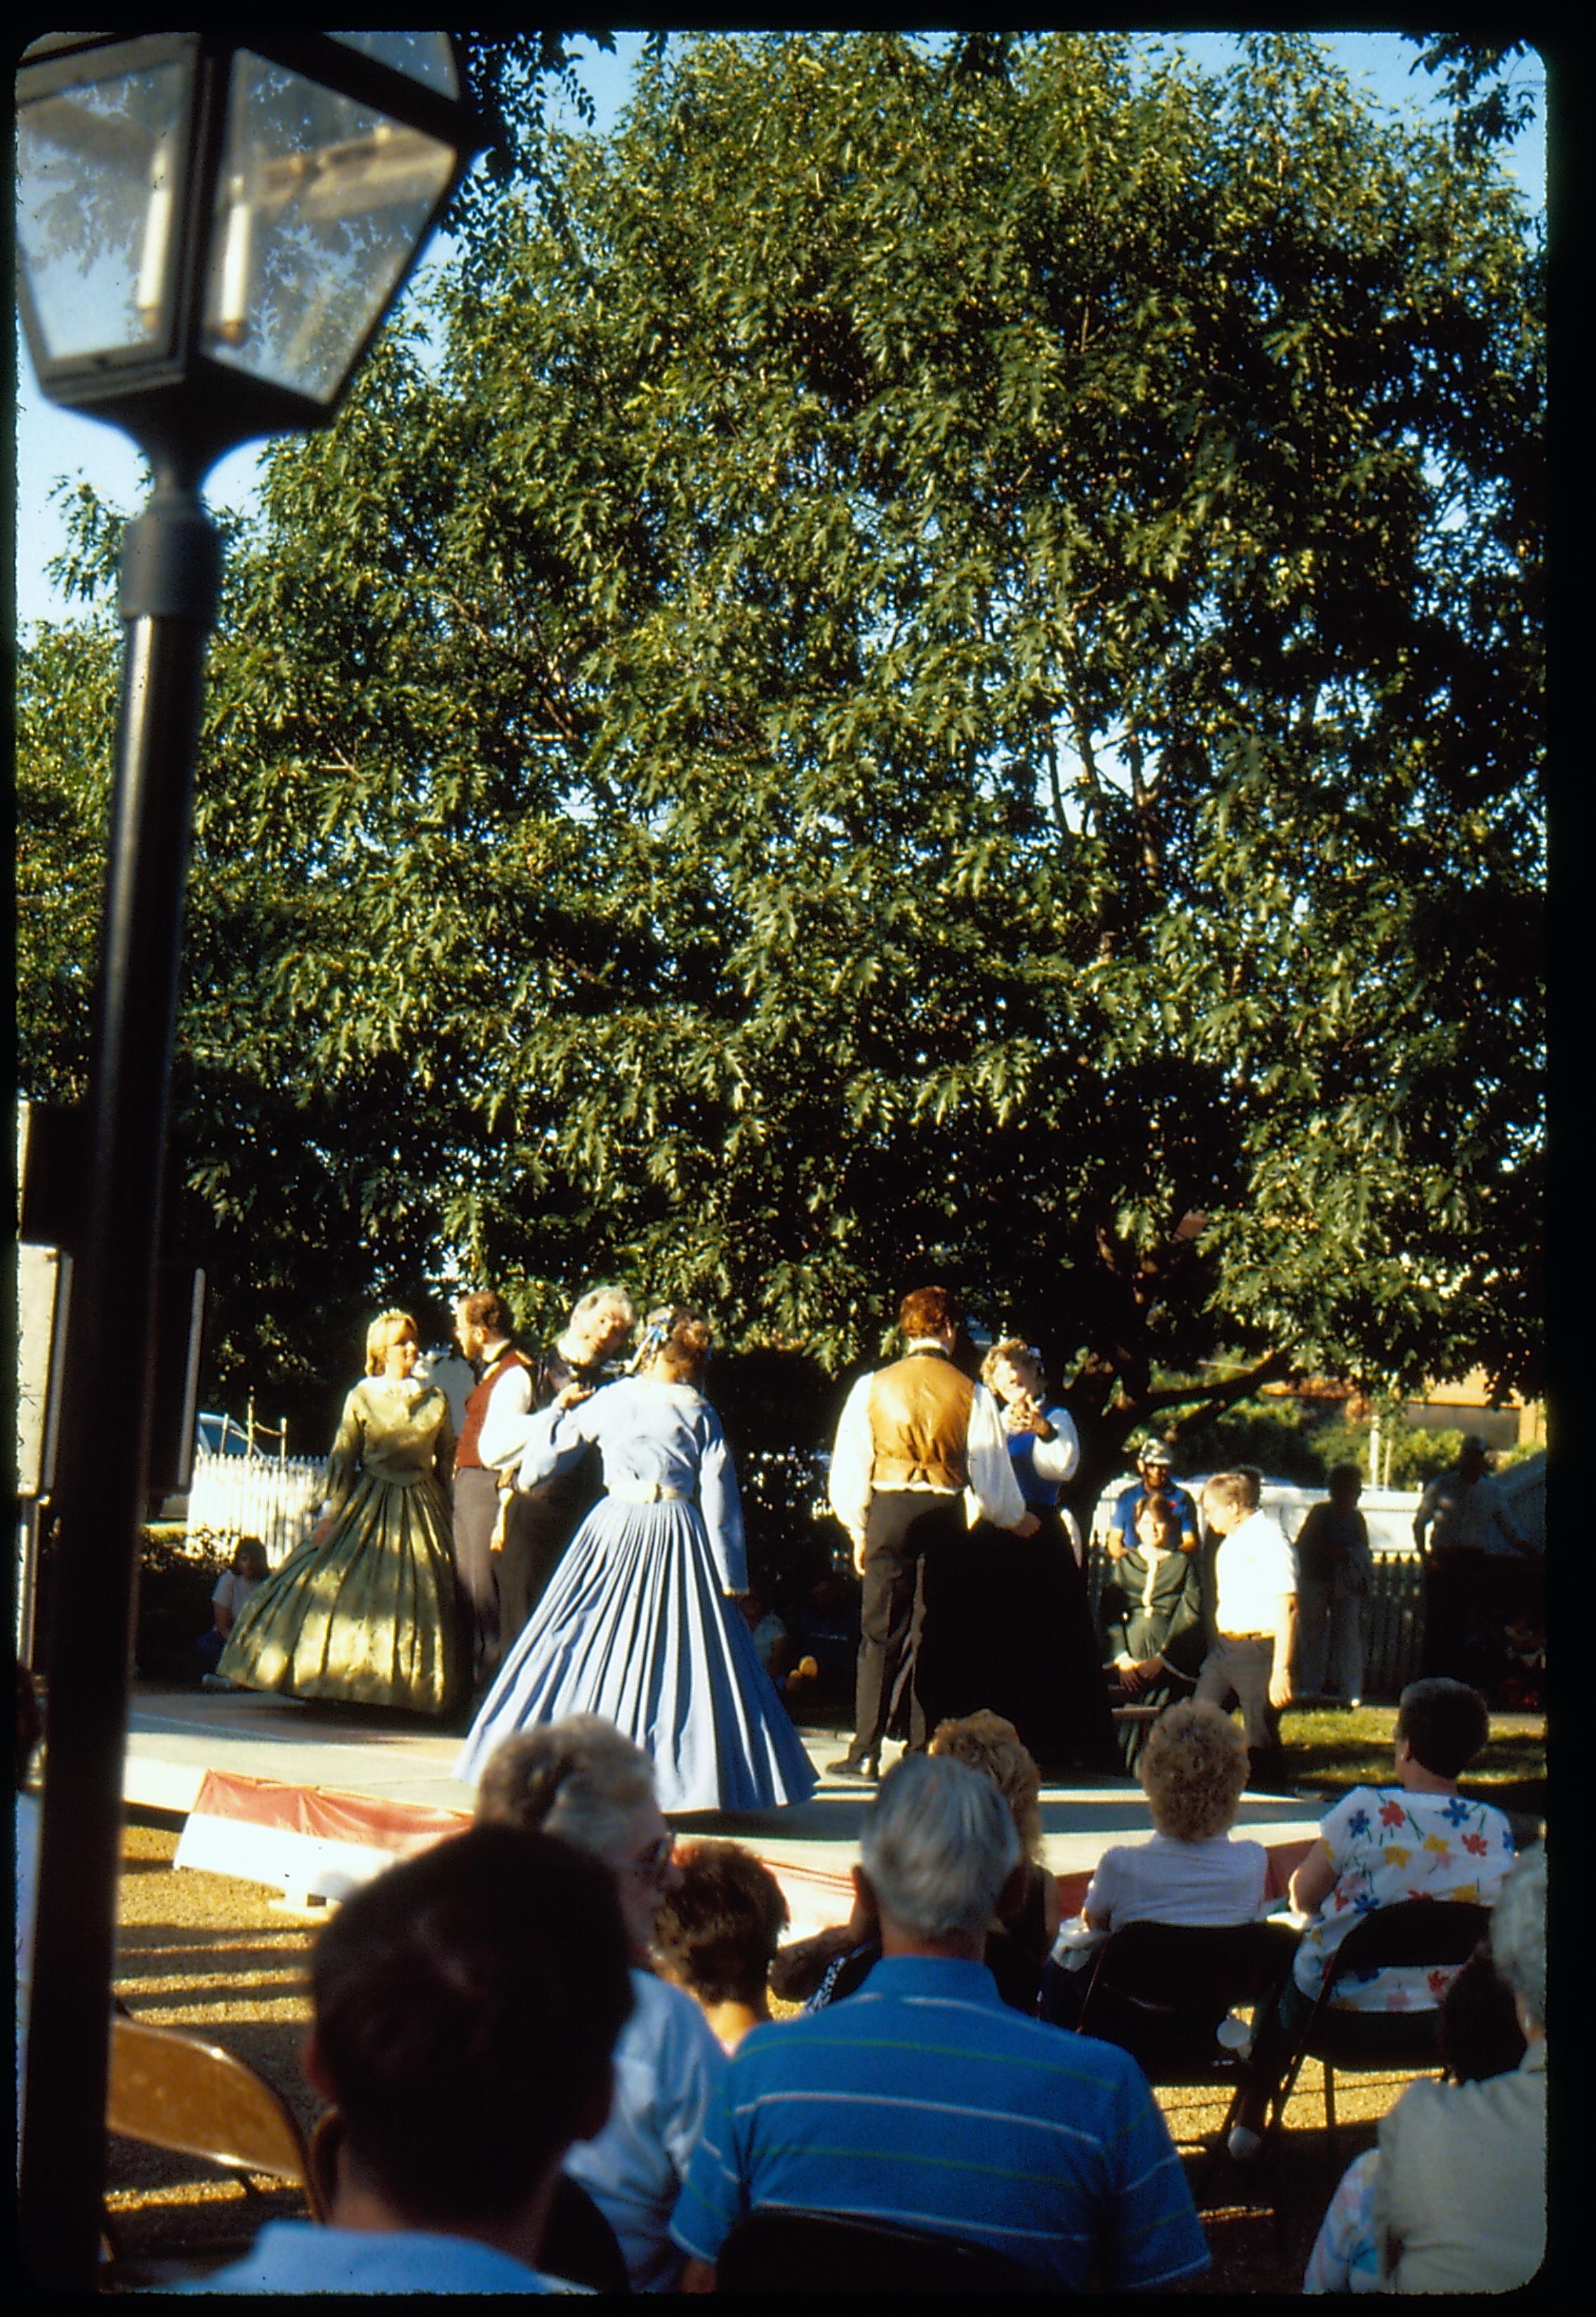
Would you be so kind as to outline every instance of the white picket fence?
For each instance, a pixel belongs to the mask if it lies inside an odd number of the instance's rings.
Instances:
[[[312,1459],[211,1454],[201,1449],[195,1455],[185,1524],[191,1534],[201,1532],[220,1536],[254,1535],[264,1543],[270,1564],[275,1567],[308,1532],[322,1498],[325,1466]]]

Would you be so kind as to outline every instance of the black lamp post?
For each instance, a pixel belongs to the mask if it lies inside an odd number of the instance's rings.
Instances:
[[[337,34],[52,34],[32,43],[17,70],[17,246],[23,323],[40,385],[48,398],[124,428],[149,459],[155,490],[127,539],[120,594],[127,640],[89,1096],[86,1198],[75,1269],[60,1449],[57,1572],[22,2175],[23,2257],[36,2279],[61,2290],[94,2288],[103,2180],[104,2114],[133,1577],[144,1499],[158,1220],[193,761],[221,558],[198,487],[219,455],[250,437],[326,425],[478,143],[451,40],[442,31]]]

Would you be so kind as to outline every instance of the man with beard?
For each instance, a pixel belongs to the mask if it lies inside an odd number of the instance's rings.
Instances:
[[[455,1307],[454,1335],[462,1355],[471,1365],[478,1379],[467,1397],[456,1449],[453,1487],[453,1555],[465,1646],[469,1646],[472,1689],[480,1689],[495,1671],[505,1636],[491,1549],[500,1508],[497,1459],[483,1445],[483,1433],[524,1419],[533,1407],[533,1378],[531,1364],[512,1341],[513,1319],[502,1299],[489,1289],[462,1296]]]
[[[597,1286],[575,1304],[564,1330],[534,1370],[525,1407],[495,1403],[483,1427],[481,1454],[499,1472],[513,1476],[538,1420],[553,1408],[573,1406],[605,1382],[629,1342],[638,1314],[630,1295],[616,1286]],[[509,1487],[504,1498],[502,1542],[497,1556],[500,1655],[508,1651],[541,1597],[566,1546],[598,1493],[596,1453],[583,1448],[564,1468],[530,1489]]]

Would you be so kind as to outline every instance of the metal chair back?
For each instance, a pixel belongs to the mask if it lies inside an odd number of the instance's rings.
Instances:
[[[766,2207],[748,2215],[729,2232],[716,2264],[717,2290],[722,2293],[804,2295],[821,2297],[886,2295],[944,2295],[1055,2292],[1060,2289],[998,2250],[937,2232],[910,2228],[856,2215]]]
[[[1448,1973],[1463,1964],[1489,1932],[1490,1909],[1474,1902],[1421,1898],[1375,1910],[1346,1933],[1331,1958],[1313,2010],[1305,2023],[1275,2105],[1271,2131],[1277,2134],[1305,2058],[1314,2057],[1323,2065],[1327,2135],[1333,2158],[1335,2128],[1334,2075],[1338,2068],[1343,2072],[1417,2071],[1440,2068],[1439,1995],[1433,2007],[1385,2011],[1338,2008],[1333,2000],[1337,1987],[1355,1973],[1395,1967]]]
[[[264,2206],[253,2176],[264,2174],[301,2189],[313,2217],[325,2220],[326,2213],[302,2132],[293,2114],[269,2084],[241,2059],[192,2032],[143,2022],[120,2010],[112,2018],[106,2115],[107,2132],[177,2154],[204,2159],[234,2170],[247,2190],[246,2227],[225,2236],[181,2234],[155,2250],[130,2255],[119,2240],[122,2232],[108,2213],[102,2222],[102,2286],[110,2290],[161,2290],[194,2281],[245,2252],[257,2227]]]
[[[1221,2043],[1218,2032],[1231,2014],[1273,2002],[1290,1966],[1296,1939],[1285,1926],[1266,1920],[1215,1928],[1135,1922],[1113,1934],[1098,1951],[1079,2021],[1079,2032],[1116,2043],[1134,2053],[1152,2084],[1188,2085],[1234,2079],[1242,2063],[1242,2044]]]
[[[207,2159],[245,2173],[265,2173],[301,2186],[320,2218],[312,2187],[304,2136],[291,2111],[270,2085],[240,2058],[190,2032],[118,2016],[112,2023],[106,2122],[108,2131],[166,2150]]]

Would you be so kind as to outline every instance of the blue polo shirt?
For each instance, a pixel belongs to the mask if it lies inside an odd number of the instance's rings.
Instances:
[[[1135,1511],[1149,1494],[1161,1494],[1172,1499],[1179,1514],[1182,1536],[1201,1537],[1197,1504],[1189,1492],[1171,1481],[1168,1487],[1159,1491],[1149,1491],[1140,1479],[1121,1492],[1115,1505],[1110,1526],[1128,1551],[1137,1546],[1134,1525]]]
[[[1006,2252],[1063,2289],[1083,2290],[1094,2270],[1109,2289],[1158,2289],[1208,2268],[1210,2258],[1180,2161],[1140,2070],[1119,2048],[1027,2018],[1003,2003],[985,1965],[959,1960],[899,1957],[881,1960],[847,2003],[751,2031],[730,2062],[671,2222],[673,2238],[688,2256],[713,2263],[732,2224],[757,2207],[808,2208],[939,2232]]]
[[[264,2227],[249,2251],[238,2261],[175,2289],[180,2293],[242,2295],[434,2294],[443,2295],[587,2293],[589,2288],[547,2277],[498,2249],[473,2239],[424,2232],[368,2232],[291,2222],[273,2222]]]

